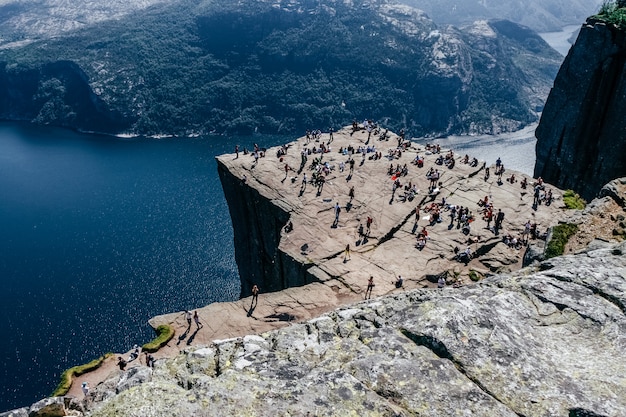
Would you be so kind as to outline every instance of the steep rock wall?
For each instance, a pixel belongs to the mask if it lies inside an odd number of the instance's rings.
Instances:
[[[626,106],[626,32],[591,18],[582,28],[578,38],[562,65],[549,96],[536,133],[538,141],[536,148],[537,160],[533,174],[563,189],[571,188],[581,194],[585,199],[590,200],[599,192],[603,185],[613,179],[626,175],[626,165],[623,158],[626,153],[626,121],[623,110]]]
[[[315,279],[307,273],[309,265],[296,260],[279,249],[281,234],[290,217],[289,208],[278,200],[261,195],[259,189],[250,186],[225,166],[218,157],[218,172],[228,205],[233,224],[236,262],[238,267],[242,285],[241,296],[245,297],[251,294],[251,289],[254,284],[258,285],[263,292],[276,291],[291,287],[307,284]]]

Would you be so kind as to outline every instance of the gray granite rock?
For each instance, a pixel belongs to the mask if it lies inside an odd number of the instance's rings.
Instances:
[[[626,120],[623,114],[623,109],[626,102],[626,67],[622,57],[626,44],[626,31],[592,17],[582,26],[579,36],[562,64],[544,108],[536,134],[538,140],[536,148],[537,159],[534,171],[536,177],[541,176],[548,182],[562,189],[573,189],[588,201],[595,197],[604,185],[613,179],[626,176],[626,164],[622,161],[626,151]]]
[[[25,407],[13,410],[1,413],[0,412],[0,417],[28,417],[28,413],[29,407]]]
[[[602,197],[606,196],[610,197],[616,201],[621,207],[626,208],[626,178],[619,178],[609,182],[600,191],[600,196]]]
[[[191,349],[162,364],[149,379],[105,401],[91,411],[91,416],[156,415],[167,409],[168,416],[278,415],[359,416],[599,416],[626,415],[626,362],[619,360],[626,347],[626,243],[543,261],[535,268],[484,279],[478,284],[457,288],[412,290],[351,305],[312,320],[260,335],[215,342],[212,346]]]
[[[152,369],[148,367],[142,366],[137,366],[131,368],[127,371],[121,374],[119,381],[116,387],[116,392],[119,393],[129,389],[133,387],[146,382],[150,380],[152,376]]]
[[[29,410],[28,415],[30,417],[61,417],[67,415],[66,410],[67,406],[71,400],[71,398],[61,397],[49,397],[41,400],[32,405]]]

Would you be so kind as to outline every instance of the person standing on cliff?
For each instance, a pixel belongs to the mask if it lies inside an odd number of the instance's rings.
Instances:
[[[496,215],[494,225],[494,231],[495,235],[499,235],[499,230],[502,226],[503,221],[505,216],[501,209],[498,209],[498,213]]]
[[[239,155],[239,145],[236,145],[235,148],[236,158],[234,159],[237,159]]]
[[[372,295],[373,289],[375,285],[373,280],[373,276],[370,276],[367,287],[365,295],[365,299],[370,299]]]
[[[257,285],[255,284],[254,284],[251,291],[252,295],[252,304],[258,303],[258,299],[259,289]]]
[[[86,382],[82,382],[81,387],[81,389],[85,397],[88,395],[89,391],[89,383],[85,381]]]
[[[191,327],[192,315],[190,311],[186,310],[185,311],[185,317],[188,324],[188,330]]]
[[[349,194],[350,202],[354,199],[355,195],[355,191],[354,186],[352,186],[349,191]]]
[[[329,127],[329,139],[328,144],[329,144],[334,140],[333,135],[333,131],[334,131],[333,127]]]
[[[344,263],[351,259],[350,254],[350,244],[347,244],[344,253]]]
[[[123,371],[124,371],[127,365],[127,363],[122,357],[118,357],[118,362],[117,364],[120,370]]]
[[[335,219],[333,225],[333,227],[337,227],[339,219],[339,214],[340,216],[341,209],[338,202],[337,201],[334,209],[335,213]]]
[[[199,316],[197,312],[198,311],[194,311],[193,319],[194,319],[196,325],[198,330],[203,327],[203,325],[200,321]]]

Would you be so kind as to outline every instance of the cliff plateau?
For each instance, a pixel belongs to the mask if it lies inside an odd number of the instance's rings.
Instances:
[[[596,196],[604,184],[614,179],[626,175],[624,160],[626,153],[626,121],[623,110],[626,105],[626,31],[591,17],[583,26],[575,44],[571,49],[559,71],[545,106],[536,134],[538,140],[536,148],[537,160],[534,172],[535,177],[541,176],[547,181],[559,187],[572,189],[588,200]]]
[[[404,277],[405,285],[424,285],[443,276],[450,282],[469,280],[469,276],[479,276],[521,268],[525,250],[509,248],[501,237],[510,234],[520,239],[526,222],[536,223],[540,234],[569,215],[562,202],[562,191],[552,188],[553,204],[533,207],[532,177],[509,170],[501,180],[494,174],[496,166],[477,161],[475,165],[461,162],[464,156],[450,153],[456,163],[452,169],[436,162],[449,152],[444,149],[439,155],[428,150],[426,146],[406,141],[391,132],[369,133],[364,129],[353,132],[350,126],[333,133],[330,152],[310,154],[304,162],[301,155],[321,144],[302,138],[284,145],[285,153],[277,157],[278,148],[269,149],[256,163],[252,155],[227,154],[217,157],[218,169],[233,223],[236,259],[242,283],[242,296],[249,295],[253,284],[258,284],[264,293],[312,283],[325,283],[339,297],[361,293],[371,274],[379,281],[375,294],[393,290],[392,282],[399,276]],[[495,207],[494,213],[501,209],[506,216],[500,234],[495,234],[481,215],[483,208],[477,203],[485,198]],[[468,216],[473,217],[467,229],[462,228],[457,215],[452,222],[450,205],[468,208]],[[323,186],[316,186],[311,180],[322,163],[328,171]],[[455,248],[462,251],[469,247],[474,255],[471,261],[464,263],[455,260]],[[440,172],[436,192],[432,193],[427,173],[431,169]],[[428,240],[423,248],[416,247],[416,238],[422,229],[428,231]],[[396,178],[401,186],[395,189],[392,172],[406,166],[406,174]],[[352,156],[346,150],[351,147],[365,150]],[[430,221],[434,209],[439,211],[440,221]],[[347,244],[351,247],[350,261],[343,255]],[[340,206],[341,214],[335,223],[335,204]],[[401,152],[397,152],[398,142],[405,142]],[[414,163],[419,156],[424,165],[419,167]],[[532,245],[543,245],[543,240],[535,239]],[[321,142],[329,141],[329,134],[323,134]],[[368,217],[373,220],[366,234]],[[525,190],[521,185],[523,180],[529,184]],[[350,188],[354,188],[354,197],[350,198]],[[414,193],[406,191],[405,187],[414,188]],[[350,170],[350,160],[354,160],[354,168]],[[419,217],[414,213],[419,205]],[[383,155],[374,160],[374,154]]]

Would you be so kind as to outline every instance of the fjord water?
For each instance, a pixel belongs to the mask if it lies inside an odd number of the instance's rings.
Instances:
[[[146,321],[154,315],[201,307],[212,302],[238,299],[240,286],[235,262],[231,222],[217,173],[215,155],[232,151],[236,138],[219,137],[127,140],[105,136],[81,134],[66,130],[12,123],[0,123],[0,323],[0,331],[4,338],[0,343],[0,411],[26,405],[51,394],[63,369],[89,361],[106,352],[121,352],[148,341],[154,336]],[[286,137],[254,137],[240,144],[249,146],[253,139],[266,146],[274,146]]]
[[[272,146],[295,139],[286,136],[220,137],[127,140],[105,136],[81,134],[66,130],[13,123],[0,123],[0,324],[0,331],[4,338],[0,345],[0,411],[27,405],[51,393],[63,369],[89,361],[106,352],[123,352],[154,337],[146,321],[155,315],[200,307],[212,302],[234,300],[239,296],[240,285],[235,263],[231,221],[216,170],[215,155],[233,151],[234,144]],[[492,164],[501,156],[507,167],[531,174],[534,161],[534,126],[522,131],[502,136],[451,137],[435,141],[445,147],[453,147],[458,155],[468,153]],[[376,142],[383,154],[394,145],[390,142]],[[420,138],[419,144],[432,141]]]

